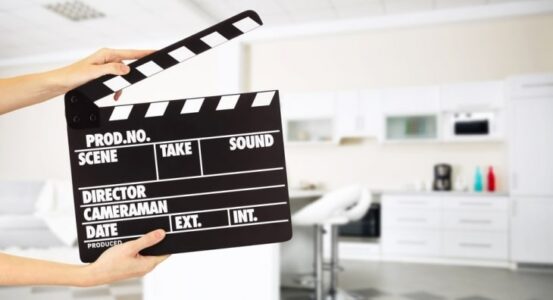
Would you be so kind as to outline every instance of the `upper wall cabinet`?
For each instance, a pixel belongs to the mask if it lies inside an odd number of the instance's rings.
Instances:
[[[420,115],[437,114],[440,108],[439,99],[439,87],[407,87],[409,88],[387,89],[382,92],[382,104],[381,102],[382,113],[387,116],[407,116]]]
[[[440,87],[440,100],[442,115],[443,140],[461,142],[501,141],[504,139],[505,125],[505,89],[502,81],[492,81],[488,82],[466,83],[461,84],[445,85]]]
[[[286,119],[302,119],[300,120],[309,119],[325,119],[332,118],[334,111],[334,93],[328,92],[319,92],[315,93],[304,93],[284,94],[281,98],[282,115]]]
[[[504,109],[505,95],[503,82],[493,81],[439,86],[411,87],[365,90],[355,90],[330,92],[282,94],[281,103],[285,134],[287,142],[338,142],[343,138],[351,137],[355,138],[376,137],[383,142],[424,141],[466,142],[473,141],[501,141],[504,137]],[[532,93],[544,93],[544,89],[553,90],[546,82],[539,86],[534,87],[535,83],[525,83],[533,88]]]
[[[283,128],[286,141],[294,143],[296,142],[307,143],[330,143],[335,141],[334,130],[334,93],[307,93],[285,94],[281,97],[281,109],[283,121]]]
[[[338,139],[346,137],[376,137],[379,131],[380,99],[380,92],[373,90],[356,90],[350,91],[337,92],[335,96],[335,134]]]
[[[391,89],[383,90],[382,95],[380,121],[382,132],[380,136],[382,141],[390,142],[409,141],[431,141],[439,139],[439,113],[440,109],[439,100],[439,87],[408,87],[410,88]]]
[[[492,82],[486,82],[446,85],[441,87],[440,96],[441,109],[445,112],[450,113],[494,111],[503,109],[505,100],[503,82],[499,81],[494,81]]]

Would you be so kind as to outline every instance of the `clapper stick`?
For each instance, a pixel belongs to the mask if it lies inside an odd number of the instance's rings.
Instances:
[[[121,90],[158,73],[237,37],[262,25],[262,19],[253,11],[249,10],[232,17],[222,22],[197,33],[129,64],[130,72],[123,76],[106,75],[91,81],[68,92],[65,96],[66,117],[68,126],[75,128],[86,128],[99,126],[98,109],[94,102],[117,91]]]
[[[162,242],[141,252],[146,255],[156,255],[281,242],[291,239],[292,233],[279,97],[277,90],[171,100],[109,107],[97,107],[95,101],[144,79],[262,25],[262,21],[254,11],[246,11],[130,64],[131,72],[123,76],[104,76],[83,85],[67,93],[65,98],[69,151],[80,257],[83,262],[93,262],[109,247],[135,239],[152,230],[162,228],[168,233]]]

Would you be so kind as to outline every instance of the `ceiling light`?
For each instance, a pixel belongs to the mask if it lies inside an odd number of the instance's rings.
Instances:
[[[64,17],[76,22],[93,19],[101,18],[105,16],[105,14],[80,1],[65,1],[67,2],[62,2],[44,5],[46,6],[44,7]]]

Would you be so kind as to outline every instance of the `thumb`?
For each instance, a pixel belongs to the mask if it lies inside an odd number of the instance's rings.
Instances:
[[[108,74],[117,75],[124,75],[128,73],[129,73],[130,69],[128,66],[122,63],[108,63],[104,64],[95,66],[96,71],[97,73],[98,71],[97,76],[98,77]]]
[[[137,253],[144,249],[152,246],[160,242],[165,236],[165,232],[163,229],[159,229],[150,232],[139,238],[135,240],[131,241],[127,243],[128,247],[134,252],[132,253]]]

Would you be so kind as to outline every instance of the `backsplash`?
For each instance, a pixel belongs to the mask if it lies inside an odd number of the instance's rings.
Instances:
[[[459,178],[472,190],[475,168],[479,165],[484,173],[489,165],[493,166],[497,179],[497,191],[502,192],[508,191],[507,163],[507,146],[503,143],[416,143],[380,144],[374,140],[366,140],[361,142],[356,142],[343,145],[287,145],[286,154],[289,181],[291,186],[296,186],[302,181],[320,183],[328,188],[338,187],[356,182],[378,190],[401,190],[414,189],[422,185],[429,186],[433,179],[433,166],[437,163],[450,163],[453,168],[453,183]]]

